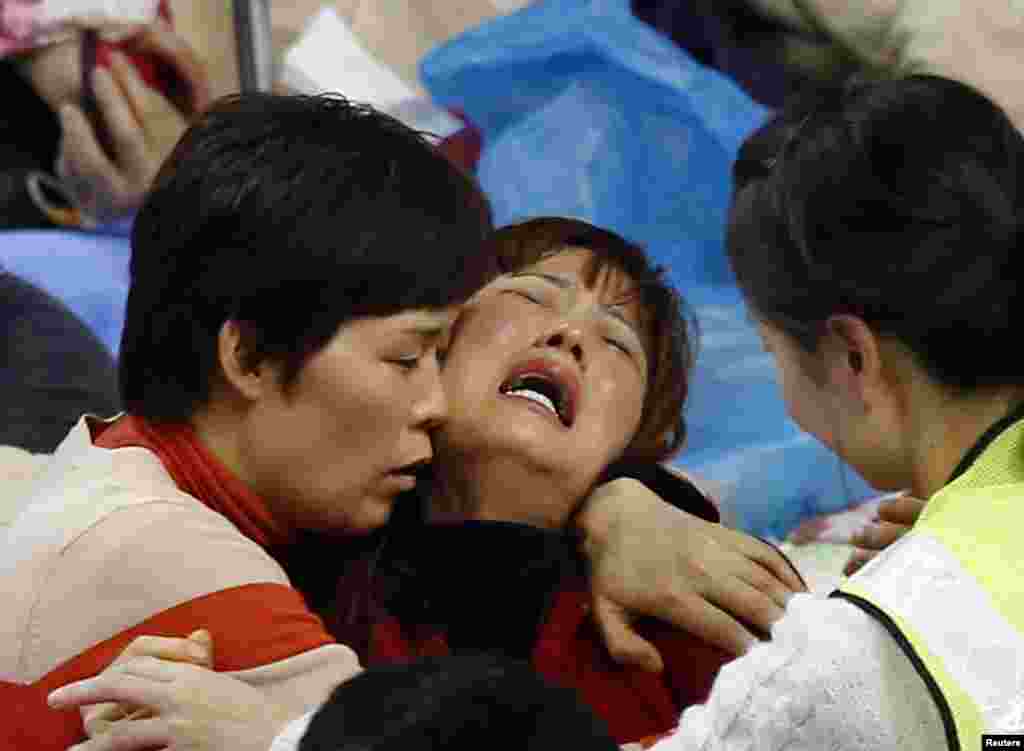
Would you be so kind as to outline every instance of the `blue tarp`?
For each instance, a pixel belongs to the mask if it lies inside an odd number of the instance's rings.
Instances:
[[[423,81],[438,104],[463,112],[482,132],[484,145],[477,173],[493,204],[498,225],[540,215],[573,216],[609,228],[646,247],[697,312],[703,336],[689,407],[690,440],[677,464],[700,473],[716,485],[728,517],[740,527],[758,534],[781,537],[806,516],[844,507],[871,492],[855,474],[787,418],[771,365],[731,278],[724,250],[724,229],[731,190],[730,169],[742,140],[769,115],[726,77],[695,62],[686,52],[631,15],[629,0],[543,0],[515,13],[483,24],[434,49],[420,64]]]
[[[0,267],[29,281],[61,300],[92,329],[113,354],[117,354],[124,317],[124,309],[129,283],[128,265],[130,257],[130,248],[124,225],[101,232],[88,232],[53,230],[25,230],[0,233]]]

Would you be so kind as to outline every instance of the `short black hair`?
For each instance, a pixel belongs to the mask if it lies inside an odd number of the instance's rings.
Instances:
[[[729,220],[727,248],[739,285],[755,313],[793,337],[808,351],[814,352],[828,317],[837,314],[856,314],[880,334],[901,340],[935,382],[959,391],[1024,383],[1024,373],[1010,363],[1024,323],[1024,299],[1020,287],[1024,233],[1024,138],[1000,107],[964,83],[924,75],[879,82],[854,81],[831,96],[796,102],[755,133],[742,147],[734,171],[736,190]]]
[[[327,701],[317,711],[299,744],[298,751],[476,751],[495,748],[513,748],[519,751],[617,751],[617,745],[602,720],[580,702],[574,690],[550,684],[535,673],[527,663],[481,654],[422,658],[410,663],[375,666],[336,687]]]
[[[163,166],[133,225],[131,281],[119,362],[119,382],[126,410],[155,421],[185,421],[209,398],[212,377],[218,371],[217,336],[225,320],[239,321],[252,364],[267,359],[281,364],[283,385],[290,385],[309,356],[321,349],[344,323],[359,317],[391,315],[405,310],[439,308],[463,301],[492,274],[479,247],[492,228],[489,204],[473,179],[454,166],[422,136],[389,116],[336,95],[309,96],[251,93],[221,99],[191,126]]]
[[[645,342],[648,352],[648,385],[640,424],[624,454],[624,460],[666,461],[683,446],[686,436],[684,409],[695,359],[698,328],[696,319],[683,299],[665,277],[663,268],[654,265],[643,248],[608,230],[577,219],[561,217],[539,217],[497,229],[486,244],[502,273],[517,271],[571,247],[589,250],[593,260],[584,271],[586,284],[592,284],[607,266],[624,274],[637,289],[636,297],[642,312]]]

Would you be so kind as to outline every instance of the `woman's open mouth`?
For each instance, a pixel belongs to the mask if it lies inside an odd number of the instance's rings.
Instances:
[[[499,392],[503,395],[527,400],[538,405],[555,418],[565,427],[571,427],[575,418],[578,384],[573,374],[566,374],[564,369],[555,364],[545,360],[534,359],[516,366],[499,388]]]

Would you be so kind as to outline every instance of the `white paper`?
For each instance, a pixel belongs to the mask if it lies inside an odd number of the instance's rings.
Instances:
[[[381,109],[387,109],[420,95],[394,72],[374,58],[360,43],[348,25],[331,6],[325,6],[319,11],[300,38],[286,53],[282,74],[283,83],[306,94],[340,93],[352,101],[369,104]]]
[[[330,6],[324,6],[314,18],[300,38],[286,53],[281,77],[284,84],[297,91],[308,94],[340,93],[352,101],[369,104],[397,118],[411,128],[444,138],[462,129],[461,121],[434,105],[387,66],[381,63],[363,47],[345,20]]]

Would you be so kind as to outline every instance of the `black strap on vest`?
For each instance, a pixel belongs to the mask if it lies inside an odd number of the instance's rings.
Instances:
[[[937,707],[944,726],[948,748],[952,751],[961,751],[961,746],[952,711],[940,688],[920,657],[905,635],[888,615],[872,603],[855,595],[837,590],[830,594],[830,597],[845,600],[869,614],[890,633],[923,680]],[[947,484],[964,474],[993,441],[1013,424],[1024,418],[1024,403],[1018,405],[988,428],[965,454],[953,472]]]
[[[963,457],[946,483],[949,484],[966,472],[969,468],[997,437],[1019,420],[1024,419],[1024,402],[1010,410],[1008,414],[998,420],[985,431]]]
[[[949,751],[961,751],[961,746],[952,710],[937,683],[914,648],[905,635],[888,615],[872,603],[856,595],[836,590],[831,593],[829,597],[845,600],[869,614],[887,630],[910,661],[924,682],[938,709],[943,725]]]

